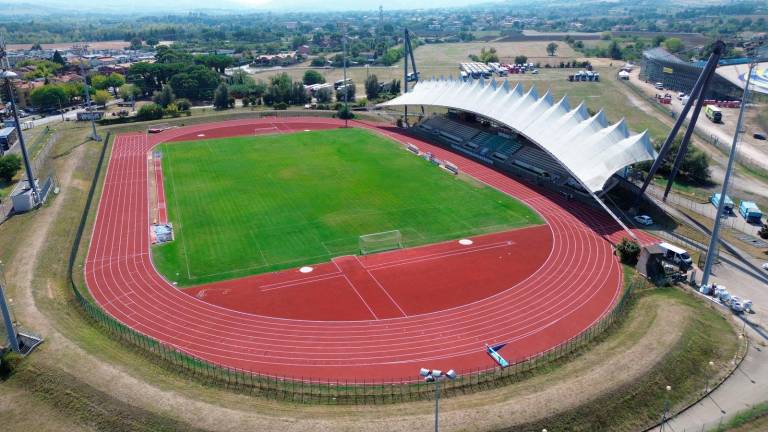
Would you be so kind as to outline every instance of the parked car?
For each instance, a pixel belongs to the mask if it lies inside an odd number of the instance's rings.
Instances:
[[[663,90],[664,88],[663,83],[659,82],[655,83],[655,88],[658,90]]]
[[[762,267],[764,270],[768,271],[768,262],[767,262],[763,264]]]
[[[649,226],[653,224],[654,222],[652,218],[650,216],[646,215],[639,215],[634,217],[634,220],[638,223],[645,226]]]
[[[754,133],[753,136],[753,138],[760,140],[766,140],[766,135],[762,133]]]

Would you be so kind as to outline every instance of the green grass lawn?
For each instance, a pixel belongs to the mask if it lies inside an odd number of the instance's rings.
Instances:
[[[524,204],[480,183],[447,173],[428,162],[405,151],[396,143],[359,128],[289,134],[215,139],[183,143],[168,143],[161,146],[165,188],[170,220],[174,224],[176,241],[153,248],[155,265],[168,279],[185,286],[327,261],[332,257],[357,253],[359,235],[398,229],[407,247],[541,223],[540,217]]]

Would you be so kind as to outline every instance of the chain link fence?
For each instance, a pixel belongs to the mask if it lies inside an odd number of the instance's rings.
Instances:
[[[702,202],[674,193],[670,193],[667,198],[666,202],[692,211],[708,218],[712,220],[716,217],[717,209],[710,201]],[[738,214],[738,208],[735,206],[733,214],[722,216],[721,226],[733,229],[752,236],[756,237],[761,225],[749,223]],[[664,193],[661,187],[651,184],[646,191],[647,194],[661,201]]]
[[[766,172],[766,166],[765,161],[760,161],[756,159],[749,157],[738,151],[738,146],[737,144],[736,162],[750,170],[762,173]],[[723,141],[713,134],[708,135],[710,136],[702,136],[705,140],[726,154],[730,152],[732,143]]]
[[[434,397],[434,387],[414,377],[394,377],[382,380],[329,380],[295,376],[274,376],[251,370],[236,369],[202,359],[171,345],[161,342],[132,329],[113,318],[83,295],[73,278],[73,271],[103,165],[106,151],[110,137],[108,133],[102,149],[68,261],[68,272],[70,284],[75,300],[87,318],[115,339],[134,348],[138,352],[168,369],[203,383],[216,385],[242,393],[280,400],[302,403],[327,404],[381,404],[430,399]],[[611,311],[582,332],[557,346],[519,361],[504,369],[474,369],[457,371],[459,375],[456,380],[447,381],[441,385],[444,396],[463,394],[496,387],[517,381],[535,372],[537,368],[581,349],[601,335],[616,322],[622,318],[636,288],[641,282],[634,278]]]
[[[55,174],[49,157],[52,149],[59,138],[59,132],[48,133],[49,129],[46,125],[46,131],[34,142],[30,145],[29,149],[41,148],[34,155],[30,154],[32,170],[35,177],[39,179],[47,179],[52,176],[54,184],[59,184],[55,179]],[[0,204],[0,224],[9,218],[13,212],[13,203],[10,195],[3,198]],[[18,146],[13,147],[18,149]]]

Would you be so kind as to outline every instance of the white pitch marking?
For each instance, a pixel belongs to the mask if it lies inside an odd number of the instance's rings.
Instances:
[[[474,242],[472,240],[468,239],[461,239],[457,242],[460,244],[465,246],[472,245]]]
[[[310,273],[314,270],[313,267],[308,266],[304,266],[299,269],[299,271],[302,273]]]

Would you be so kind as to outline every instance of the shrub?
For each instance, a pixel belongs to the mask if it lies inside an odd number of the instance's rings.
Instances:
[[[616,251],[622,263],[629,265],[634,265],[637,263],[640,252],[640,246],[638,242],[634,240],[629,240],[628,238],[624,237],[616,247]]]
[[[768,224],[763,224],[762,228],[758,231],[758,235],[763,239],[768,239]]]
[[[179,117],[180,115],[180,111],[178,108],[177,104],[176,104],[172,102],[165,109],[165,114],[174,117]]]
[[[9,154],[4,156],[0,157],[0,179],[9,183],[21,168],[21,158],[16,154]]]
[[[352,113],[346,105],[341,105],[338,110],[337,114],[338,118],[343,119],[353,119],[354,117],[354,113]]]
[[[276,110],[287,110],[288,106],[288,104],[284,102],[278,102],[273,105],[273,108]]]
[[[183,112],[188,111],[191,109],[192,105],[189,99],[184,98],[180,98],[175,101],[175,103],[178,108],[178,110]]]
[[[164,114],[164,109],[159,105],[154,103],[150,103],[142,106],[139,110],[136,116],[142,120],[154,120],[161,119]]]
[[[22,356],[12,351],[8,351],[0,357],[0,379],[4,379],[8,378],[21,362],[23,358]]]

